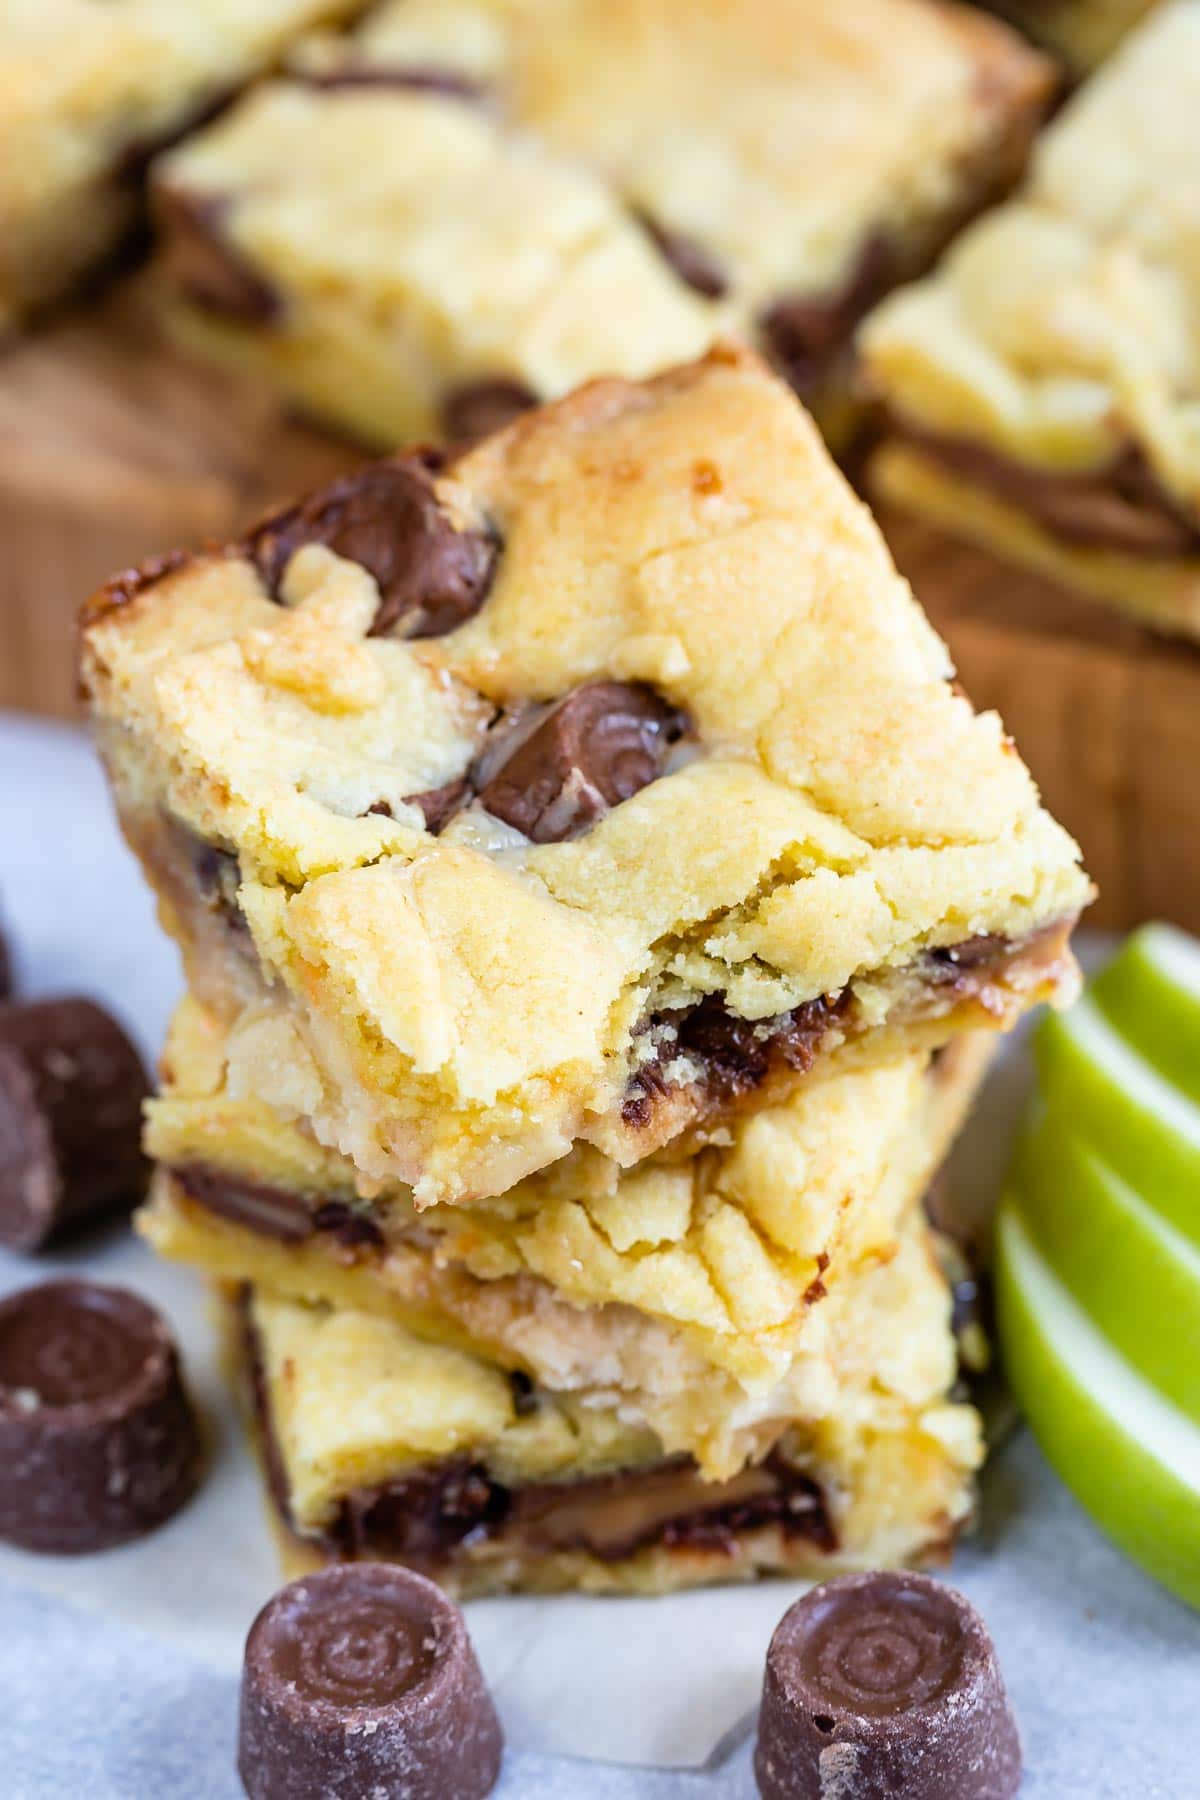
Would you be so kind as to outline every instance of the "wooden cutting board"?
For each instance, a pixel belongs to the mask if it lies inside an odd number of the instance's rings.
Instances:
[[[75,714],[74,617],[82,600],[113,572],[170,548],[226,540],[267,508],[363,460],[363,451],[282,417],[269,394],[177,353],[160,340],[142,284],[136,279],[110,291],[96,309],[76,313],[0,354],[0,704],[68,716]]]
[[[74,617],[80,601],[113,571],[171,547],[227,539],[258,513],[363,460],[360,450],[282,416],[268,394],[179,354],[160,340],[139,278],[111,291],[98,308],[65,319],[0,357],[0,704],[74,716]],[[1200,651],[1161,639],[907,521],[883,518],[898,561],[954,653],[962,681],[977,705],[998,708],[1037,777],[1050,807],[1079,838],[1101,893],[1094,922],[1123,928],[1149,917],[1168,917],[1200,933]]]
[[[1200,934],[1200,648],[1148,632],[1099,607],[921,526],[885,513],[880,517],[897,561],[955,657],[961,681],[977,706],[997,709],[1037,779],[1048,807],[1077,837],[1100,893],[1089,922],[1124,929],[1149,918],[1168,918]]]

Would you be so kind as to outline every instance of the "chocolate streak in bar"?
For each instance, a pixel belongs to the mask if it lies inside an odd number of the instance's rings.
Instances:
[[[812,1001],[775,1018],[754,1022],[731,1015],[717,996],[653,1022],[661,1034],[652,1055],[631,1078],[623,1108],[624,1122],[637,1131],[652,1123],[655,1106],[668,1100],[674,1083],[668,1066],[684,1055],[696,1069],[697,1107],[709,1121],[732,1114],[740,1101],[781,1072],[806,1074],[820,1053],[824,1036],[835,1026],[852,1022],[852,998],[847,994]],[[194,1163],[172,1166],[171,1174],[192,1201],[241,1227],[284,1242],[300,1243],[327,1232],[347,1254],[383,1251],[386,1235],[370,1213],[333,1196],[310,1195],[260,1182],[212,1165]],[[1049,927],[1017,943],[986,934],[957,945],[925,952],[920,977],[932,996],[956,1004],[974,1000],[987,1011],[989,988],[1025,956],[1036,962],[1066,936],[1066,927]],[[670,1036],[661,1036],[663,1022],[670,1026]]]
[[[390,1556],[426,1573],[449,1569],[465,1555],[492,1541],[533,1556],[578,1551],[614,1563],[651,1548],[735,1555],[742,1536],[772,1526],[789,1539],[803,1539],[831,1556],[839,1545],[820,1486],[776,1450],[763,1463],[721,1483],[703,1483],[689,1457],[676,1457],[637,1471],[510,1487],[495,1481],[484,1463],[464,1455],[385,1484],[345,1495],[333,1521],[320,1533],[300,1533],[291,1512],[289,1485],[274,1427],[258,1335],[251,1314],[248,1290],[238,1300],[243,1348],[267,1478],[280,1516],[290,1529],[338,1561]],[[521,1408],[529,1409],[529,1389],[521,1382]]]
[[[965,480],[1012,504],[1051,536],[1065,543],[1151,558],[1170,558],[1200,555],[1200,520],[1164,487],[1137,446],[1130,444],[1105,466],[1083,473],[1057,472],[1024,464],[978,442],[930,431],[901,420],[895,427],[898,436],[959,481]]]

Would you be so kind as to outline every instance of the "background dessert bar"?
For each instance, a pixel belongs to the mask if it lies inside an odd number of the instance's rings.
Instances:
[[[910,0],[766,0],[750,9],[715,0],[689,6],[686,32],[671,0],[539,0],[531,6],[392,0],[347,38],[322,40],[294,58],[288,80],[263,87],[218,125],[158,164],[155,181],[166,303],[185,340],[272,381],[302,406],[383,448],[420,436],[478,436],[519,409],[602,373],[640,377],[701,352],[718,333],[735,329],[762,346],[839,440],[850,429],[849,348],[855,326],[875,298],[925,264],[954,228],[1016,179],[1051,87],[1050,67],[999,26],[969,8]]]
[[[895,436],[874,461],[874,483],[880,494],[1001,555],[1166,630],[1200,636],[1200,472],[1192,424],[1198,282],[1194,255],[1197,137],[1190,125],[1200,94],[1200,12],[1186,1],[1159,8],[1075,97],[1040,142],[1029,181],[1017,198],[969,230],[933,276],[887,301],[863,334],[866,369],[890,410]]]
[[[118,6],[96,5],[87,0],[6,0],[0,27],[0,333],[20,324],[27,314],[62,295],[116,251],[141,216],[143,171],[152,152],[194,126],[276,59],[295,35],[325,22],[347,19],[360,9],[354,0],[246,0],[233,6],[217,0],[129,0]]]

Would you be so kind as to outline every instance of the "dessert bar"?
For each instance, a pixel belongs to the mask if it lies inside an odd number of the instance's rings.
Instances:
[[[964,235],[934,275],[887,301],[863,333],[866,373],[889,407],[894,433],[873,464],[874,486],[883,497],[1162,630],[1200,637],[1200,464],[1194,422],[1200,277],[1194,253],[1200,142],[1191,124],[1200,101],[1200,9],[1179,3],[1162,7],[1079,92],[1043,139],[1023,193]]]
[[[186,341],[273,380],[292,400],[384,449],[418,436],[475,437],[517,410],[604,373],[638,377],[696,354],[730,328],[759,342],[838,438],[849,430],[849,341],[868,306],[897,281],[922,269],[958,224],[1016,181],[1051,88],[1050,66],[1002,26],[967,8],[907,0],[769,0],[748,12],[725,0],[690,4],[684,31],[673,0],[539,0],[517,7],[498,0],[392,0],[347,38],[323,38],[295,57],[287,79],[260,88],[218,125],[158,163],[155,179],[165,305]]]
[[[226,1281],[246,1281],[297,1298],[381,1313],[423,1337],[464,1348],[593,1404],[619,1403],[624,1417],[649,1423],[667,1448],[691,1453],[710,1475],[729,1473],[777,1434],[801,1392],[821,1392],[863,1269],[895,1255],[901,1222],[920,1201],[966,1114],[989,1058],[990,1033],[962,1037],[935,1059],[916,1051],[896,1065],[799,1086],[789,1098],[733,1126],[728,1143],[679,1164],[656,1159],[626,1173],[593,1150],[580,1150],[494,1201],[415,1212],[407,1191],[358,1196],[353,1168],[256,1102],[235,1099],[224,1083],[220,1034],[193,1002],[184,1002],[167,1046],[167,1091],[149,1109],[147,1145],[161,1167],[141,1228],[159,1252]],[[918,1306],[930,1291],[917,1262],[912,1296]],[[870,1321],[853,1355],[867,1354],[876,1337]]]
[[[975,1026],[1005,1027],[1036,1001],[1070,998],[1077,979],[1067,935],[1090,891],[1074,844],[1041,808],[1034,785],[995,715],[977,715],[954,685],[951,662],[795,398],[748,352],[724,348],[645,384],[602,381],[524,418],[457,459],[416,452],[368,468],[263,524],[239,545],[130,572],[100,591],[83,618],[83,674],[126,832],[159,893],[164,922],[183,945],[190,985],[228,1026],[228,1082],[352,1158],[367,1183],[410,1182],[417,1207],[496,1194],[586,1142],[626,1167],[667,1144],[694,1151],[737,1114],[837,1065],[876,1066]]]
[[[144,168],[152,150],[179,137],[277,59],[293,37],[324,23],[350,19],[361,7],[361,0],[130,0],[118,5],[96,4],[96,0],[5,0],[0,28],[0,332],[16,326],[35,309],[58,297],[113,254],[141,216]]]
[[[244,1288],[229,1304],[230,1324],[289,1563],[296,1570],[326,1560],[395,1559],[432,1576],[453,1594],[564,1589],[653,1593],[770,1573],[815,1576],[837,1568],[944,1559],[972,1504],[972,1476],[982,1453],[974,1409],[946,1398],[954,1368],[946,1306],[915,1318],[897,1312],[889,1352],[877,1370],[855,1371],[822,1412],[798,1417],[765,1458],[721,1482],[705,1482],[688,1457],[668,1457],[652,1433],[607,1410],[548,1393],[462,1352],[422,1342],[382,1316],[303,1305]],[[883,1266],[877,1284],[886,1287],[892,1265]]]

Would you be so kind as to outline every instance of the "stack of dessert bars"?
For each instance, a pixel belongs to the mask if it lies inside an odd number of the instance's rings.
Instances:
[[[123,823],[184,954],[190,992],[176,1015],[147,1132],[159,1173],[142,1229],[162,1252],[217,1280],[277,1511],[293,1558],[397,1557],[466,1594],[511,1589],[667,1590],[702,1581],[937,1558],[969,1513],[981,1431],[959,1385],[950,1289],[922,1201],[981,1078],[992,1039],[1033,1004],[1074,994],[1069,930],[1090,892],[1073,843],[1049,817],[998,718],[975,714],[876,530],[791,392],[750,351],[724,346],[644,383],[609,378],[534,411],[462,454],[402,453],[307,498],[224,550],[165,561],[110,582],[84,613],[82,670]]]

